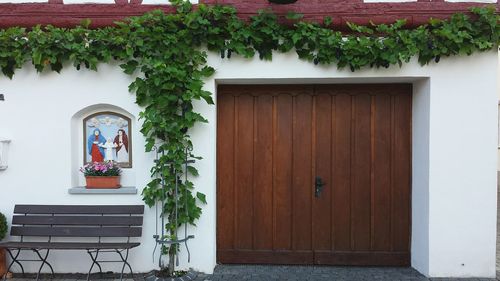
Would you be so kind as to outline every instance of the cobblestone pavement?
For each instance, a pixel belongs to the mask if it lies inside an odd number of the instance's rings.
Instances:
[[[217,267],[213,275],[209,276],[201,276],[196,280],[203,281],[209,280],[214,281],[239,280],[264,281],[279,281],[284,280],[297,281],[301,280],[308,281],[342,281],[346,280],[361,281],[380,281],[384,280],[393,281],[441,281],[462,280],[473,281],[494,280],[496,279],[444,279],[440,278],[436,279],[429,279],[425,277],[412,268],[366,267],[323,267],[301,266],[250,266],[240,265],[230,266],[226,265]]]
[[[500,280],[500,279],[451,279],[443,278],[429,279],[425,277],[412,268],[369,267],[324,267],[302,266],[275,266],[231,265],[225,265],[223,266],[217,266],[213,275],[209,275],[199,274],[195,281],[299,281],[356,281],[380,281],[384,280],[391,281],[450,281],[454,280],[469,281],[481,281]],[[54,280],[73,281],[85,280],[85,275],[82,274],[77,276],[73,275],[60,275]],[[98,279],[98,275],[90,280],[120,280],[110,276]],[[34,278],[16,278],[10,280],[14,281],[26,281],[35,279]],[[142,281],[145,279],[137,277],[134,279],[124,279],[127,281]],[[49,280],[47,277],[42,280]]]

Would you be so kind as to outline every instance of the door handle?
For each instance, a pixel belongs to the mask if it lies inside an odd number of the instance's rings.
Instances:
[[[323,181],[321,177],[317,176],[315,179],[315,197],[318,198],[319,198],[323,190],[323,186],[326,185]]]

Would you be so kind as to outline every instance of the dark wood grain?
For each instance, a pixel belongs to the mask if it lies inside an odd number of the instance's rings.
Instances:
[[[253,207],[254,211],[253,226],[256,230],[254,236],[254,249],[273,249],[273,151],[273,96],[269,95],[263,95],[256,98],[255,108],[254,147],[254,168],[255,173],[253,191]]]
[[[332,168],[333,210],[333,230],[331,234],[333,243],[331,249],[334,250],[341,250],[346,251],[351,250],[351,154],[352,138],[351,134],[352,102],[352,96],[339,92],[333,92],[339,95],[335,95],[336,103],[336,107],[334,125],[335,126],[334,139],[332,142],[334,159]]]
[[[15,214],[138,214],[142,215],[144,212],[144,205],[16,205],[14,211]]]
[[[367,93],[354,96],[352,132],[353,139],[352,142],[351,181],[351,248],[356,251],[363,251],[370,250],[370,229],[371,219],[370,214],[371,206],[371,162],[371,139],[370,135],[371,129],[371,98]]]
[[[139,227],[50,227],[42,226],[38,227],[32,226],[11,226],[11,236],[43,236],[66,237],[140,237],[142,233],[142,229]]]
[[[0,247],[4,248],[15,249],[50,249],[73,250],[82,250],[105,249],[128,249],[135,248],[141,244],[137,242],[125,243],[96,243],[88,242],[84,243],[80,242],[5,242],[1,243],[0,241]]]
[[[301,265],[308,265],[313,263],[314,259],[314,255],[313,251],[304,251],[270,250],[221,250],[220,257],[218,261],[219,263],[228,264],[234,263],[247,264],[278,264]]]
[[[411,95],[405,95],[401,94],[393,97],[394,130],[393,151],[392,155],[393,159],[393,180],[392,187],[393,201],[392,199],[393,250],[398,251],[409,251],[410,243],[410,227],[411,223],[410,194],[411,176],[411,162],[408,160],[411,159]]]
[[[372,214],[372,249],[382,251],[390,251],[391,235],[391,158],[391,96],[386,94],[380,94],[375,97],[374,112],[374,126],[373,130],[374,134],[374,140],[372,148],[372,163],[373,167],[372,172],[373,197]]]
[[[219,95],[217,99],[217,112],[218,116],[217,131],[217,207],[217,245],[218,249],[231,249],[234,245],[235,218],[234,173],[235,154],[234,145],[235,121],[235,96],[228,94],[223,95]]]
[[[358,266],[364,266],[368,265],[373,266],[410,266],[410,256],[409,252],[379,252],[375,251],[369,252],[335,252],[333,255],[331,252],[315,251],[315,263],[321,265],[335,265]]]
[[[253,138],[254,122],[254,97],[247,94],[242,94],[236,98],[237,107],[236,112],[236,123],[237,128],[235,132],[235,185],[236,208],[236,217],[235,246],[239,249],[253,249],[253,200],[254,172],[253,174],[254,160],[254,142]]]
[[[219,86],[218,91],[218,146],[217,173],[226,177],[217,180],[218,222],[217,260],[222,263],[326,264],[339,265],[377,265],[408,266],[410,261],[411,184],[411,84],[367,84],[363,85],[297,85]],[[320,196],[314,197],[314,180],[317,175],[326,183]]]
[[[293,191],[293,198],[292,211],[293,215],[292,224],[292,237],[294,250],[312,250],[312,195],[314,191],[314,183],[312,177],[312,103],[312,92],[305,94],[302,93],[294,97],[293,132],[293,162],[292,175],[293,181],[292,185]]]
[[[332,217],[333,213],[332,208],[332,189],[334,185],[332,183],[332,132],[333,96],[319,92],[316,92],[319,94],[315,96],[313,128],[314,132],[314,150],[313,155],[315,159],[313,170],[314,177],[320,177],[325,184],[321,193],[318,197],[314,199],[312,219],[313,223],[313,248],[317,250],[327,250],[331,249],[332,240]]]
[[[292,122],[293,116],[293,97],[289,94],[282,94],[275,97],[275,103],[273,121],[274,125],[273,154],[273,211],[274,229],[273,238],[274,250],[292,250],[292,203],[293,197],[292,182],[293,144],[292,140],[293,130],[293,126]]]
[[[82,250],[94,250],[107,249],[120,250],[129,249],[139,246],[139,242],[129,242],[129,238],[142,237],[142,230],[144,206],[140,205],[15,205],[10,235],[14,237],[19,236],[21,241],[11,241],[0,243],[0,247],[20,250],[35,249]],[[105,242],[101,243],[100,237],[127,239],[127,243]],[[58,242],[50,241],[52,237],[72,238],[65,242]],[[40,241],[24,241],[23,237],[39,237]],[[85,238],[83,242],[80,238]]]
[[[72,225],[93,226],[97,225],[116,226],[141,226],[143,222],[143,216],[73,216],[39,216],[41,215],[34,216],[14,215],[12,221],[12,225]]]

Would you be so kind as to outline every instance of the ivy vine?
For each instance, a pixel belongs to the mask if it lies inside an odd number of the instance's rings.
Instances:
[[[237,55],[249,58],[257,55],[264,60],[271,60],[273,53],[295,51],[299,58],[323,65],[336,64],[339,69],[348,68],[353,71],[366,67],[388,67],[396,64],[401,65],[416,56],[422,65],[453,55],[469,55],[475,52],[491,50],[497,46],[500,34],[499,17],[493,8],[472,8],[472,16],[457,13],[447,20],[431,19],[428,24],[411,29],[405,28],[405,21],[401,20],[389,25],[384,24],[363,26],[349,24],[351,31],[347,33],[336,31],[331,18],[325,18],[321,24],[301,21],[301,15],[290,13],[287,18],[293,24],[283,24],[270,10],[260,11],[248,21],[238,18],[232,6],[211,6],[199,5],[196,10],[186,0],[170,0],[177,8],[177,13],[165,14],[159,10],[118,22],[114,26],[97,29],[89,29],[90,22],[86,21],[74,28],[59,28],[51,26],[37,26],[31,29],[15,27],[0,30],[0,67],[3,74],[11,78],[16,70],[31,62],[39,73],[47,69],[60,72],[66,62],[71,62],[76,69],[86,68],[96,70],[99,63],[118,61],[124,72],[138,76],[129,87],[130,92],[136,93],[136,103],[144,109],[139,115],[143,122],[141,131],[146,139],[146,151],[150,152],[155,146],[161,156],[151,169],[152,180],[147,184],[142,193],[145,203],[151,206],[163,200],[162,215],[168,218],[165,227],[171,238],[175,238],[178,227],[183,224],[194,224],[202,212],[199,202],[206,203],[205,195],[199,192],[195,193],[193,183],[189,181],[180,183],[181,202],[188,202],[181,205],[178,224],[173,223],[175,200],[173,193],[176,180],[170,165],[180,172],[188,152],[190,158],[197,158],[191,153],[193,145],[188,132],[195,124],[208,122],[203,116],[193,110],[193,101],[202,99],[213,105],[212,94],[203,89],[204,81],[214,74],[214,69],[207,65],[207,50],[218,52],[224,58]],[[160,186],[159,174],[164,174],[167,184],[167,193]],[[198,172],[194,167],[189,167],[187,173],[196,177]],[[168,253],[173,254],[179,249],[171,247]]]

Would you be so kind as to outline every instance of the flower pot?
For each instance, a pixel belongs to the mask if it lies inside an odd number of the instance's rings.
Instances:
[[[120,176],[87,176],[86,179],[86,188],[89,189],[116,189],[121,187],[120,182]]]
[[[7,274],[6,257],[6,250],[4,248],[0,248],[0,278],[3,278],[4,275]]]

